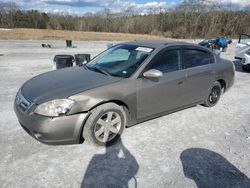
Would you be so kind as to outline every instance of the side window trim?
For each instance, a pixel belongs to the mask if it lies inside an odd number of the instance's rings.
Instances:
[[[158,52],[158,54],[154,57],[153,58],[144,69],[141,74],[142,76],[143,72],[144,72],[150,69],[147,68],[149,67],[153,64],[156,59],[160,57],[163,53],[168,52],[166,51],[177,50],[178,52],[178,57],[180,65],[179,64],[180,68],[179,66],[180,69],[175,71],[178,71],[183,70],[182,54],[182,48],[180,47],[167,47]],[[163,74],[166,73],[168,72],[163,72]],[[173,72],[175,72],[174,70]]]
[[[207,65],[214,64],[215,62],[214,56],[213,55],[210,51],[203,49],[196,47],[198,48],[187,46],[182,46],[181,51],[181,56],[183,69],[188,69],[196,67],[206,66]],[[208,54],[208,55],[210,59],[210,63],[208,64],[196,66],[192,67],[186,68],[186,63],[184,55],[184,51],[186,50],[192,50],[201,51]]]

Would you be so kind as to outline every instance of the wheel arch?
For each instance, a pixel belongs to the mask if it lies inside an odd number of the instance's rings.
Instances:
[[[120,100],[106,100],[101,102],[100,102],[89,109],[89,111],[90,111],[97,107],[106,103],[114,103],[120,106],[122,106],[126,107],[129,112],[129,108],[128,105],[124,102]]]
[[[224,92],[225,92],[227,88],[226,81],[223,79],[218,79],[217,82],[219,82],[221,86],[221,88],[223,91]]]
[[[82,126],[79,132],[79,143],[83,143],[84,141],[84,139],[82,135],[83,129],[84,131],[85,124],[91,114],[91,110],[92,110],[97,107],[104,104],[109,103],[114,103],[120,106],[121,106],[125,107],[125,111],[128,117],[127,116],[128,120],[132,117],[130,117],[130,113],[128,105],[124,102],[120,100],[106,100],[108,101],[103,101],[98,103],[88,110],[88,114],[84,121],[82,122]]]

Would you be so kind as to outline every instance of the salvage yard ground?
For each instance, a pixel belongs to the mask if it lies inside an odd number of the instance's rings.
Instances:
[[[53,40],[79,40],[84,41],[82,40],[93,41],[107,40],[114,41],[112,40],[119,41],[125,40],[146,39],[162,39],[163,37],[149,35],[137,34],[116,33],[94,32],[71,31],[64,30],[60,30],[38,29],[22,29],[18,28],[10,29],[1,29],[0,27],[0,40]]]
[[[250,73],[242,72],[239,62],[235,62],[236,68],[236,78],[234,86],[223,96],[217,106],[210,108],[198,106],[155,119],[132,127],[125,130],[120,142],[111,147],[103,148],[92,146],[87,144],[63,146],[49,146],[39,143],[28,135],[20,126],[13,111],[13,104],[16,92],[25,81],[38,74],[51,70],[52,66],[52,60],[55,54],[90,53],[92,57],[106,48],[107,42],[102,41],[84,42],[73,42],[78,48],[65,48],[65,41],[0,41],[0,149],[0,187],[50,187],[88,187],[92,188],[99,187],[161,188],[172,187],[178,188],[205,187],[250,187],[250,88]],[[232,43],[226,53],[221,54],[225,58],[233,61],[236,42]],[[54,47],[50,49],[40,47],[42,43],[49,43]]]

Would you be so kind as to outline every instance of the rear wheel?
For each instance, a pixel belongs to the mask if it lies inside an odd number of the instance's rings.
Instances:
[[[249,71],[248,67],[246,65],[242,65],[242,70],[247,72],[248,71]]]
[[[87,120],[84,126],[83,133],[83,137],[87,142],[94,143],[98,145],[102,145],[102,146],[113,143],[122,133],[124,128],[126,125],[126,114],[124,108],[114,103],[107,103],[97,107],[91,111],[91,115],[90,116]]]
[[[211,88],[210,87],[209,93],[205,101],[204,102],[204,106],[208,107],[212,107],[216,105],[218,102],[220,98],[222,91],[221,92],[221,87],[220,83],[216,81]]]

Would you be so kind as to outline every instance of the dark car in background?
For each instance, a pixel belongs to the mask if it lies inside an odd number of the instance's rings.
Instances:
[[[199,45],[203,46],[212,50],[215,49],[221,50],[222,52],[226,52],[226,51],[228,47],[228,45],[232,43],[232,40],[230,39],[225,38],[227,37],[220,36],[222,37],[212,38],[205,39],[198,43]]]
[[[157,117],[199,104],[209,107],[216,105],[220,98],[222,93],[225,92],[233,85],[235,72],[234,65],[230,61],[222,59],[213,53],[208,49],[198,45],[179,42],[157,41],[135,41],[119,44],[105,51],[83,66],[62,69],[42,74],[33,78],[25,83],[18,92],[14,104],[15,112],[20,123],[27,132],[36,139],[47,144],[71,144],[80,143],[84,141],[104,145],[111,143],[121,134],[124,128]]]

